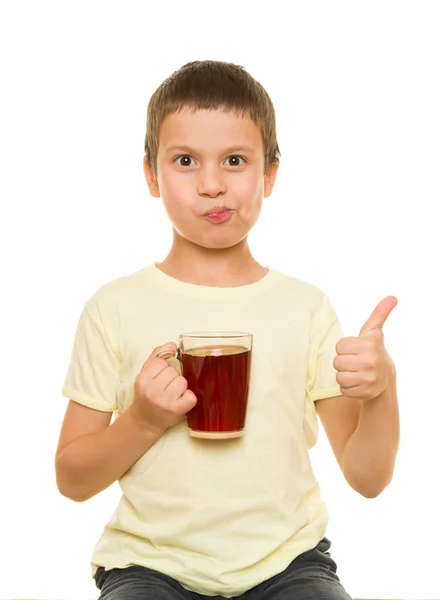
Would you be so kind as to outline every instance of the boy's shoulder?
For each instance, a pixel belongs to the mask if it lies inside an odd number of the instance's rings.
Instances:
[[[112,279],[99,286],[93,294],[88,298],[87,305],[91,307],[107,307],[120,305],[122,303],[129,302],[144,289],[148,282],[148,277],[153,265],[149,265],[135,271]]]
[[[280,280],[281,285],[283,285],[286,291],[290,291],[303,300],[305,299],[314,302],[320,302],[327,294],[316,284],[309,281],[286,273],[282,271],[276,270]]]

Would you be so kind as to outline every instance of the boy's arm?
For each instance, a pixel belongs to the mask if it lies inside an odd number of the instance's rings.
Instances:
[[[98,411],[71,401],[68,405],[61,430],[55,462],[57,485],[61,494],[77,502],[85,501],[108,487],[122,476],[160,437],[161,432],[141,422],[134,416],[132,407],[128,408],[113,424],[109,426],[112,413]]]
[[[387,297],[379,303],[361,330],[359,336],[341,339],[336,346],[337,355],[334,360],[334,367],[338,372],[336,378],[341,390],[341,396],[316,401],[316,408],[342,471],[348,482],[355,490],[367,497],[374,497],[381,493],[391,480],[394,468],[400,437],[399,415],[396,386],[396,375],[394,363],[385,349],[382,328],[388,316],[398,302],[395,297]]]
[[[174,343],[169,343],[154,350],[143,366],[134,383],[134,396],[132,405],[109,427],[112,413],[92,409],[73,401],[69,402],[60,435],[55,461],[57,484],[60,491],[64,496],[79,502],[87,500],[103,490],[122,477],[127,470],[150,448],[167,429],[181,420],[197,402],[196,396],[187,387],[187,381],[163,358],[159,358],[157,354],[178,349]]]
[[[370,498],[378,496],[391,481],[394,469],[399,442],[399,415],[395,379],[395,375],[386,390],[376,398],[366,401],[348,397],[343,395],[316,401],[316,408],[338,463],[347,481],[353,489],[364,496]]]

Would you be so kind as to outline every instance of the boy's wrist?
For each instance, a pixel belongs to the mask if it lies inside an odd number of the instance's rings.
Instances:
[[[143,434],[147,436],[152,436],[158,438],[166,431],[166,428],[157,426],[150,422],[146,420],[141,416],[137,410],[135,405],[133,404],[127,409],[126,413],[131,422],[132,426]]]

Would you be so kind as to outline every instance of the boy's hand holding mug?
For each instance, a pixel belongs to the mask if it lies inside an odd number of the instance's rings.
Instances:
[[[163,433],[170,427],[178,423],[195,406],[197,399],[194,393],[188,389],[188,384],[186,380],[174,367],[169,365],[166,360],[158,355],[168,353],[173,356],[177,349],[176,343],[171,343],[155,348],[143,366],[134,383],[134,396],[132,408],[138,422],[144,423],[148,427]]]

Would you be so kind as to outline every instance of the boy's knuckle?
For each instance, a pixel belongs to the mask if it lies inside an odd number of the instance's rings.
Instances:
[[[186,391],[188,387],[188,383],[186,379],[183,376],[179,375],[177,379],[179,386],[183,391]]]

